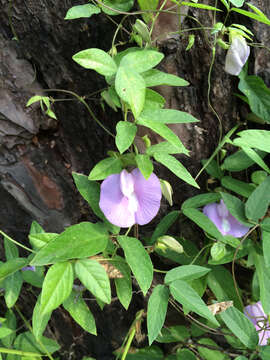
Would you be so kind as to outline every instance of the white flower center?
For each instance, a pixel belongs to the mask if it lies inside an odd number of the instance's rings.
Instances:
[[[134,190],[134,180],[132,174],[129,173],[125,170],[123,170],[120,175],[120,187],[123,194],[128,200],[128,210],[133,213],[137,212],[138,206],[138,200],[136,194]]]

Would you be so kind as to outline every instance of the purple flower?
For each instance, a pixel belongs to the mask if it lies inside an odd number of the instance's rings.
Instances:
[[[263,346],[267,345],[267,341],[270,336],[270,328],[268,318],[266,314],[264,312],[260,301],[252,305],[249,305],[244,308],[244,312],[245,314],[254,325],[259,336],[259,345]]]
[[[36,271],[36,270],[35,266],[26,266],[21,269],[23,271],[28,271],[26,270],[31,271]]]
[[[230,74],[233,75],[239,75],[249,56],[250,52],[250,47],[248,46],[244,37],[240,35],[237,35],[233,37],[231,44],[227,52],[225,62],[225,71]]]
[[[129,173],[125,170],[122,170],[120,174],[114,174],[107,177],[101,184],[100,202],[99,204],[101,209],[106,217],[111,223],[120,227],[129,227],[135,224],[144,225],[151,221],[156,215],[160,207],[160,202],[162,194],[160,182],[158,178],[154,173],[146,180],[143,176],[138,168]]]
[[[212,203],[208,204],[203,208],[203,212],[215,225],[221,233],[223,235],[231,235],[237,238],[244,236],[248,232],[249,228],[242,224],[234,217],[230,214],[223,200],[221,200],[219,204],[217,203]]]

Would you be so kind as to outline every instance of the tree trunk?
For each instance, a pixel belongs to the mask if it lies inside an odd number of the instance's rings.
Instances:
[[[36,219],[47,231],[60,232],[67,226],[85,219],[95,219],[73,185],[71,171],[77,171],[88,175],[91,168],[106,155],[106,150],[114,148],[114,141],[94,120],[83,105],[70,95],[53,91],[47,93],[46,89],[65,89],[84,97],[97,117],[110,131],[114,131],[116,122],[121,119],[120,113],[116,113],[106,107],[104,112],[100,105],[99,95],[92,94],[106,86],[101,76],[78,65],[72,60],[72,55],[83,49],[99,47],[107,51],[111,48],[112,35],[117,27],[103,14],[95,15],[90,19],[64,20],[67,10],[79,2],[74,0],[57,1],[47,0],[0,0],[0,121],[0,228],[20,241],[28,233],[31,222]],[[192,31],[196,36],[194,46],[186,52],[189,31],[182,36],[166,36],[156,41],[166,56],[160,67],[164,71],[178,75],[190,82],[190,87],[160,87],[159,91],[167,100],[167,107],[189,112],[201,122],[172,127],[190,151],[190,157],[180,157],[184,164],[194,176],[201,167],[201,159],[209,157],[223,135],[236,124],[246,107],[234,95],[237,90],[236,78],[224,72],[225,50],[217,47],[210,80],[211,86],[208,98],[209,69],[212,61],[211,36],[208,31]],[[142,304],[140,299],[138,304],[134,303],[118,331],[113,326],[124,313],[119,304],[106,307],[103,313],[96,309],[98,323],[104,332],[97,338],[85,334],[72,323],[63,310],[58,311],[52,322],[56,337],[61,338],[66,354],[62,359],[79,359],[84,355],[105,359],[115,358],[111,354],[112,347],[119,347],[135,313]],[[251,73],[260,74],[269,85],[270,66],[267,50],[258,48],[253,51],[249,67]],[[176,209],[188,197],[195,194],[195,190],[159,167],[155,170],[163,178],[168,176],[174,190],[174,199]],[[58,120],[53,120],[43,113],[38,105],[25,106],[29,98],[38,93],[66,100],[55,103],[53,108]],[[185,28],[200,27],[191,17],[195,18],[206,27],[211,27],[215,21],[213,12],[191,8],[181,25]],[[269,43],[269,29],[266,25],[235,15],[230,18],[231,23],[239,23],[248,26],[254,33],[256,42]],[[166,23],[166,31],[177,31],[175,17],[166,15],[159,16],[152,36],[157,37],[161,35]],[[270,17],[269,0],[261,0],[257,6]],[[201,178],[199,182],[203,188],[205,179]],[[160,140],[152,134],[152,142]],[[224,13],[216,15],[223,21]],[[117,22],[121,17],[113,17]],[[62,326],[68,330],[61,332]],[[59,329],[59,320],[62,324]]]

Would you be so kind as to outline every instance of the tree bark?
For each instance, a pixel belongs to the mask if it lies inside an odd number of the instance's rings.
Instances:
[[[71,177],[71,171],[77,171],[88,175],[91,168],[106,155],[106,151],[114,147],[114,140],[97,125],[83,105],[69,95],[55,91],[46,93],[46,89],[64,89],[84,96],[97,117],[109,130],[114,131],[115,125],[121,118],[119,113],[115,113],[107,107],[104,112],[100,106],[99,95],[90,95],[106,86],[102,78],[94,72],[82,68],[72,60],[72,55],[83,49],[99,47],[107,51],[111,46],[111,36],[115,30],[115,25],[103,14],[92,16],[90,20],[82,19],[71,21],[64,20],[67,10],[80,2],[73,0],[58,1],[46,0],[0,0],[0,105],[0,227],[20,241],[27,234],[32,221],[37,220],[47,231],[60,232],[67,226],[85,219],[95,219],[76,190]],[[166,107],[189,112],[198,119],[198,123],[172,127],[190,151],[190,157],[179,157],[183,163],[194,176],[199,171],[201,159],[209,157],[223,135],[236,124],[245,108],[233,94],[237,89],[236,79],[224,72],[225,50],[217,47],[210,80],[211,86],[208,98],[209,69],[212,61],[211,36],[208,31],[192,31],[196,35],[195,44],[189,51],[185,51],[188,41],[188,35],[165,36],[156,42],[166,56],[160,67],[164,71],[178,75],[190,82],[190,86],[182,88],[159,87],[159,91],[166,99]],[[105,308],[103,313],[96,311],[103,334],[96,338],[83,334],[70,320],[61,309],[52,322],[55,332],[59,331],[59,320],[68,330],[59,335],[66,351],[63,359],[79,359],[82,355],[95,356],[99,359],[112,359],[111,350],[120,345],[136,311],[143,303],[134,301],[128,316],[123,322],[118,333],[112,325],[117,322],[113,311],[125,318],[118,305]],[[253,52],[249,66],[251,72],[262,76],[269,86],[270,80],[270,69],[269,56],[266,50],[258,48]],[[168,176],[174,190],[174,199],[176,209],[188,197],[194,195],[197,191],[157,166],[158,175],[163,178]],[[44,114],[38,105],[25,108],[26,101],[36,93],[51,95],[60,100],[53,107],[58,120],[53,120]],[[232,24],[238,22],[247,26],[255,33],[255,41],[268,44],[270,35],[267,26],[233,14],[230,19]],[[198,27],[191,16],[207,27],[211,27],[215,20],[213,12],[191,8],[182,23],[183,28]],[[178,31],[174,16],[160,15],[155,26],[153,36],[160,36],[166,23],[167,31]],[[270,17],[269,0],[262,0],[257,4],[264,13]],[[152,142],[158,142],[159,138],[152,134]],[[204,187],[205,178],[200,178],[199,183]],[[221,21],[225,14],[217,14]],[[210,104],[218,115],[219,121]],[[116,22],[121,18],[115,17]]]

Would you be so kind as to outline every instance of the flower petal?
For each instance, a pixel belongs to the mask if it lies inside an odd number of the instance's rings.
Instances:
[[[157,176],[153,172],[150,177],[146,180],[138,169],[134,169],[131,174],[133,175],[134,179],[134,185],[135,193],[137,197],[138,201],[138,209],[135,214],[136,221],[139,225],[143,225],[148,223],[155,217],[158,212],[160,207],[160,203],[162,195],[160,182]]]
[[[231,45],[227,52],[225,62],[225,71],[230,74],[233,75],[239,75],[249,56],[250,52],[250,48],[247,44],[245,40],[242,36],[237,36],[233,38]]]
[[[267,319],[267,315],[264,312],[260,301],[254,304],[250,305],[249,305],[244,308],[244,313],[247,317],[254,325],[258,333],[259,337],[259,345],[263,346],[267,345],[268,339],[269,337],[270,339],[269,323]],[[264,329],[265,326],[268,329]]]
[[[135,214],[128,209],[128,198],[124,196],[121,190],[120,185],[120,174],[114,174],[109,176],[103,181],[101,185],[100,200],[99,205],[105,216],[111,223],[117,226],[122,227],[129,227],[135,224]]]
[[[219,216],[218,209],[219,204],[215,203],[212,203],[205,205],[203,209],[203,213],[211,220],[222,234],[222,235],[226,235],[226,232],[223,231],[222,220],[223,219]]]
[[[237,238],[239,238],[245,235],[249,230],[249,228],[242,224],[235,218],[230,214],[229,215],[227,218],[227,221],[228,219],[230,226],[230,230],[226,233],[229,235],[231,235]]]

